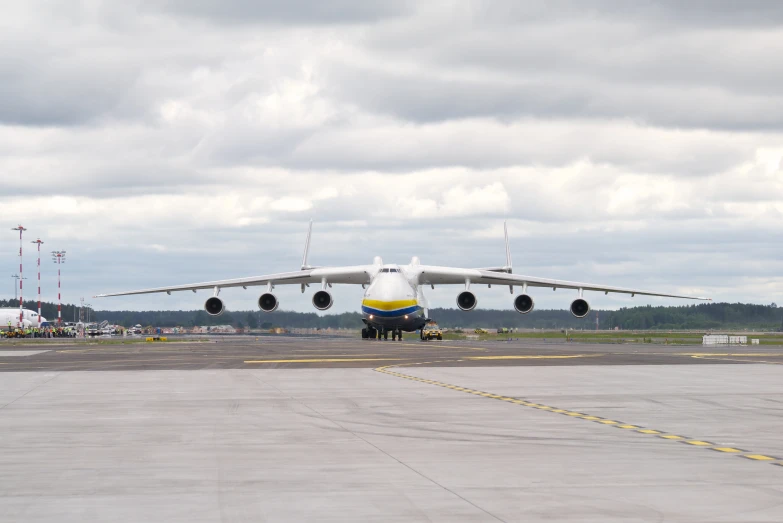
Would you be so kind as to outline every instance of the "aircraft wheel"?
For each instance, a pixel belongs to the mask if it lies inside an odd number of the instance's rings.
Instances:
[[[384,340],[388,340],[388,329],[384,329]]]
[[[362,339],[366,339],[369,337],[368,334],[367,328],[362,328],[361,333],[361,337]]]
[[[402,341],[402,330],[400,330],[402,329],[398,330],[398,341]]]

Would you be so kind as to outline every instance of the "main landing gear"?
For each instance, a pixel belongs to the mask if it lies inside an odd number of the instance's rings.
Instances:
[[[402,331],[399,329],[392,329],[391,331],[387,329],[381,330],[369,327],[366,327],[361,330],[361,335],[362,339],[381,339],[388,340],[389,332],[391,332],[393,341],[395,340],[402,341]]]

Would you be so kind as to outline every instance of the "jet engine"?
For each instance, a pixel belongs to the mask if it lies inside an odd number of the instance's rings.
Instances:
[[[474,309],[477,304],[477,299],[475,295],[471,292],[466,290],[460,293],[457,298],[457,304],[460,309],[464,311],[470,311]]]
[[[260,296],[258,303],[259,309],[265,312],[272,312],[276,310],[279,306],[279,302],[275,295],[271,293],[265,293]]]
[[[212,296],[206,300],[204,307],[205,311],[211,316],[220,316],[225,310],[224,302],[216,296]]]
[[[572,302],[570,306],[570,310],[573,315],[578,318],[583,318],[590,312],[590,308],[589,304],[585,299],[581,298],[577,298]]]
[[[322,311],[329,309],[333,305],[333,300],[331,295],[328,291],[324,290],[318,290],[313,296],[312,302],[315,308]]]
[[[533,310],[534,306],[534,301],[530,295],[524,294],[519,294],[514,300],[514,309],[518,312],[522,314],[526,314]]]

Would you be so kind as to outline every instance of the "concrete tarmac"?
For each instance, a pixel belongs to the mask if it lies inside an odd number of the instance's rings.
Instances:
[[[539,521],[630,522],[664,521],[783,522],[783,348],[770,346],[735,348],[532,343],[386,342],[339,339],[234,339],[212,342],[127,345],[39,344],[0,345],[0,488],[0,521],[119,522],[318,521]]]
[[[762,362],[783,363],[783,348],[774,346],[737,347],[720,349],[712,347],[678,345],[569,343],[559,340],[525,340],[504,342],[448,341],[423,342],[410,335],[408,339],[399,342],[336,337],[254,336],[216,336],[197,340],[183,339],[166,342],[146,343],[142,340],[114,338],[108,341],[42,340],[0,341],[0,371],[153,370],[187,370],[227,368],[371,368],[387,364],[418,364],[440,366],[465,366],[642,365]]]

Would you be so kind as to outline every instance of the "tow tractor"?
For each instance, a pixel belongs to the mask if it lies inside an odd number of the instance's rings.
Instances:
[[[443,339],[442,331],[440,327],[435,323],[429,323],[422,328],[421,333],[421,339],[424,341],[429,341],[434,339],[441,340]]]

